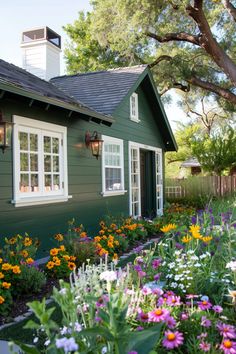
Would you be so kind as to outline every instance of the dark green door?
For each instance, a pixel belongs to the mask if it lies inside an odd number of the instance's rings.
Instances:
[[[156,210],[155,199],[155,156],[152,151],[144,150],[140,149],[140,176],[141,198],[141,215],[144,217],[154,217],[156,213],[155,208]]]

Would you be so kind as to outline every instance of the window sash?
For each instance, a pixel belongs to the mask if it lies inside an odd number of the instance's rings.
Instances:
[[[139,118],[138,105],[138,95],[137,93],[133,93],[130,97],[130,119],[135,121],[139,122]]]

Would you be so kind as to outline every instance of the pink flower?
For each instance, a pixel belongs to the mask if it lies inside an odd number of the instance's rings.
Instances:
[[[198,302],[197,301],[198,307],[202,310],[207,310],[211,308],[212,306],[212,304],[207,300],[203,300]]]
[[[165,321],[166,317],[169,316],[169,311],[166,309],[157,308],[156,310],[155,308],[155,310],[148,313],[149,318],[149,322],[158,322]]]
[[[146,272],[145,272],[141,270],[142,271],[138,271],[138,275],[141,279],[142,278],[146,276]]]
[[[180,306],[181,304],[180,297],[178,296],[172,295],[174,296],[169,296],[167,299],[166,303],[168,304],[166,305],[173,306]]]
[[[202,341],[199,345],[199,347],[202,351],[206,352],[210,351],[211,347],[211,344],[208,343],[203,341],[203,343]]]
[[[207,337],[208,335],[208,333],[204,332],[201,333],[201,334],[197,336],[197,339],[202,339]]]
[[[224,352],[224,354],[236,354],[236,342],[234,342],[229,339],[225,339],[220,346],[220,350],[221,348]]]
[[[136,351],[132,351],[128,352],[128,354],[138,354],[138,352]]]
[[[217,305],[216,305],[212,307],[213,311],[217,313],[219,313],[223,312],[223,308],[221,306]]]
[[[144,327],[140,326],[139,326],[135,329],[138,331],[140,331],[144,330]]]
[[[149,322],[149,314],[147,313],[145,313],[141,310],[138,311],[137,319],[142,322]]]
[[[142,293],[145,295],[147,295],[152,294],[152,290],[149,288],[144,286],[142,289]]]
[[[184,313],[184,312],[180,314],[180,319],[183,320],[187,320],[189,317],[188,313]]]
[[[154,295],[161,296],[163,294],[163,290],[160,288],[154,288],[153,290],[152,288],[152,292]]]
[[[167,349],[171,349],[176,348],[183,344],[183,335],[181,332],[175,331],[169,331],[169,330],[165,332],[165,337],[163,341],[162,342],[163,346]]]
[[[217,327],[217,328],[222,336],[225,338],[235,339],[236,337],[236,333],[235,328],[234,326],[219,322],[216,327]]]
[[[187,296],[186,294],[186,299],[192,299],[200,297],[198,296],[200,295],[189,294]]]
[[[154,275],[154,280],[157,281],[160,279],[161,273],[158,273]]]
[[[152,267],[153,269],[157,269],[161,264],[161,259],[154,259],[152,262]]]
[[[161,305],[166,304],[167,299],[162,297],[160,297],[157,302],[158,307],[159,306],[163,306]]]
[[[202,316],[201,321],[201,325],[204,327],[211,327],[211,321],[209,319],[208,320],[206,316]]]
[[[170,329],[171,329],[175,328],[176,324],[176,320],[171,316],[167,316],[165,320],[165,322]]]

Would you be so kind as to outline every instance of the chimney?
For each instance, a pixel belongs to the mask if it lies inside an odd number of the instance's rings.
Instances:
[[[56,33],[47,27],[38,28],[29,30],[22,33],[22,41],[21,46],[22,50],[23,68],[29,72],[45,80],[49,80],[53,77],[60,75],[60,64],[61,42],[61,36]]]

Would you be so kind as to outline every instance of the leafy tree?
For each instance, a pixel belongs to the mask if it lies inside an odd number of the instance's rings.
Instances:
[[[162,94],[172,88],[178,88],[186,92],[193,88],[204,90],[208,94],[215,97],[229,109],[236,104],[236,65],[234,61],[236,46],[235,26],[236,18],[236,8],[233,1],[225,0],[113,0],[92,0],[93,10],[88,16],[88,20],[84,19],[86,24],[85,32],[90,35],[80,44],[81,35],[76,35],[80,21],[70,28],[69,34],[74,42],[73,50],[68,49],[66,56],[70,60],[74,60],[73,55],[78,52],[76,48],[87,49],[90,54],[94,43],[95,51],[92,61],[93,66],[88,64],[87,68],[98,69],[102,64],[107,68],[121,60],[121,65],[125,64],[148,63],[153,70],[159,90]],[[69,69],[76,70],[76,66],[74,65]]]
[[[202,165],[203,169],[209,172],[218,175],[222,175],[223,170],[229,169],[236,166],[236,134],[234,128],[227,126],[210,135],[206,135],[202,137],[194,137],[192,144],[192,150],[194,155]]]

